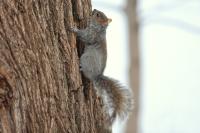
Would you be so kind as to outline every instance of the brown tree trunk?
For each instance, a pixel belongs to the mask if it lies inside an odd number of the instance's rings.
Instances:
[[[76,39],[74,35],[66,29],[72,26],[77,25],[82,28],[86,23],[86,19],[89,15],[91,11],[91,4],[90,0],[0,0],[0,133],[85,133],[103,133],[107,132],[103,124],[104,118],[101,108],[102,104],[100,100],[96,97],[92,84],[81,76],[79,69],[79,58],[77,50]],[[82,47],[79,48],[81,53]],[[78,45],[82,46],[79,42]]]
[[[132,115],[129,121],[128,127],[127,129],[127,133],[137,133],[138,131],[137,126],[138,128],[138,120],[139,102],[139,88],[140,83],[139,78],[140,80],[139,74],[140,70],[139,69],[140,65],[139,58],[139,52],[138,33],[138,27],[139,29],[137,18],[137,11],[136,13],[137,5],[137,0],[127,0],[127,11],[129,22],[129,38],[130,54],[131,58],[130,67],[130,76],[131,88],[133,89],[134,95],[134,110]]]

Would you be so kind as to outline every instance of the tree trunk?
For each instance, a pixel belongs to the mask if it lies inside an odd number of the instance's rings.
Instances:
[[[131,88],[133,89],[134,95],[134,109],[133,114],[130,119],[129,122],[127,130],[127,133],[137,133],[138,131],[137,126],[138,128],[138,120],[139,102],[139,88],[140,83],[139,78],[140,80],[139,74],[140,70],[139,69],[140,65],[139,58],[139,52],[138,33],[138,27],[139,29],[137,18],[137,10],[136,12],[137,6],[137,0],[127,0],[127,11],[129,22],[129,38],[130,54],[131,58],[130,67],[130,74]]]
[[[77,51],[76,40],[75,35],[67,30],[70,26],[77,25],[83,28],[86,24],[86,19],[89,15],[91,11],[91,4],[90,0],[5,0],[0,0],[0,133],[103,133],[108,132],[103,125],[104,121],[104,115],[101,108],[103,103],[96,97],[95,92],[91,83],[81,75],[79,68],[79,55]],[[80,54],[84,46],[78,42],[79,48],[79,52]]]

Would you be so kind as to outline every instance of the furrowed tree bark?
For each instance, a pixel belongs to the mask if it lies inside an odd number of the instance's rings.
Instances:
[[[97,97],[91,83],[80,74],[79,67],[79,57],[83,49],[83,45],[79,41],[77,44],[75,35],[67,30],[69,28],[75,25],[82,28],[86,25],[86,19],[89,15],[91,11],[91,0],[0,0],[0,133],[104,133],[108,132],[103,125],[104,121],[104,114],[102,111],[102,102]],[[77,45],[79,45],[78,52],[77,51]]]

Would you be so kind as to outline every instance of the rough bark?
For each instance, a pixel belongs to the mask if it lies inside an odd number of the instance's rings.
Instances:
[[[96,96],[92,84],[82,76],[79,70],[79,56],[83,48],[81,43],[76,44],[76,37],[70,32],[67,29],[73,25],[77,25],[80,27],[84,27],[86,23],[86,19],[89,15],[91,11],[91,0],[0,0],[0,132],[7,133],[96,133],[107,132],[103,124],[104,118],[101,108],[102,104],[100,100]],[[77,45],[79,45],[79,55],[77,51]]]
[[[138,129],[137,128],[138,120],[139,102],[139,88],[140,83],[139,79],[140,79],[139,75],[140,69],[139,55],[139,51],[138,34],[138,27],[139,29],[137,18],[137,10],[136,12],[137,6],[137,0],[127,0],[127,10],[129,26],[129,43],[131,60],[130,63],[130,76],[131,88],[133,89],[134,95],[134,110],[132,115],[129,121],[127,132],[128,133],[137,133]]]

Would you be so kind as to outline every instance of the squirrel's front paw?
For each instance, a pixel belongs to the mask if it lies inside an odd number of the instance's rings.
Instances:
[[[78,32],[78,29],[75,27],[71,27],[70,26],[69,31],[74,32]]]

